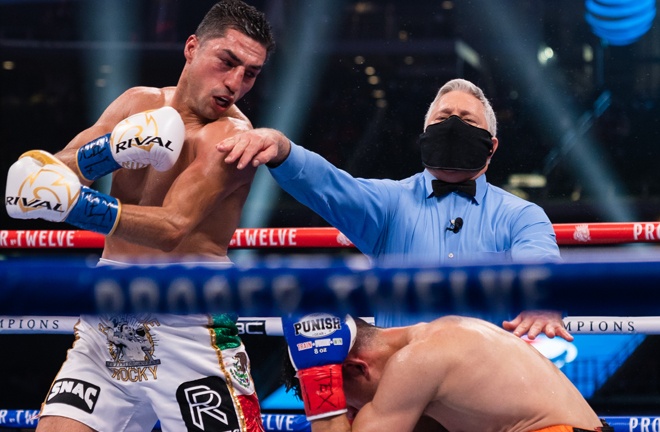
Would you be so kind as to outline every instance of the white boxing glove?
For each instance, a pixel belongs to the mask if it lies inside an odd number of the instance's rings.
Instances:
[[[114,230],[120,213],[120,204],[117,199],[81,185],[77,175],[64,164],[48,152],[37,150],[33,150],[23,154],[9,169],[6,187],[5,205],[8,213],[11,217],[19,219],[43,219],[55,222],[66,222],[82,228],[108,234]]]
[[[120,168],[139,169],[151,166],[158,171],[165,171],[170,169],[178,159],[184,142],[185,134],[185,126],[179,114],[174,108],[166,106],[155,110],[151,110],[132,115],[116,125],[111,134],[107,134],[81,147],[77,152],[77,160],[78,168],[82,176],[91,181],[95,180]]]

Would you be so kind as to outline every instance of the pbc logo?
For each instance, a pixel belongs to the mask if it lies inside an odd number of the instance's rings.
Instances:
[[[244,321],[238,320],[236,324],[239,334],[256,335],[266,335],[266,324],[264,320],[256,320]]]
[[[176,396],[183,419],[189,432],[208,431],[235,431],[240,430],[239,421],[227,385],[221,377],[207,377],[202,379],[184,383],[177,389]]]
[[[75,379],[61,379],[55,381],[47,398],[46,404],[61,403],[75,407],[89,413],[93,412],[100,393],[100,387],[87,382]]]

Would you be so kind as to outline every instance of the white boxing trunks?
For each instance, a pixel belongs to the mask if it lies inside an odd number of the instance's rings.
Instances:
[[[163,431],[211,431],[252,432],[263,431],[259,405],[250,371],[250,364],[235,323],[236,317],[227,314],[211,315],[157,315],[82,316],[75,327],[75,341],[42,406],[41,416],[60,416],[77,420],[98,431],[151,431],[158,419]],[[220,263],[225,267],[232,263]]]

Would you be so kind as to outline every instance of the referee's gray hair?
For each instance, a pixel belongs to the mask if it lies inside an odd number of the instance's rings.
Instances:
[[[444,95],[453,91],[461,91],[470,94],[479,100],[484,107],[484,112],[488,130],[495,138],[497,135],[497,120],[493,109],[481,88],[469,81],[460,78],[451,80],[444,84],[440,89],[425,115],[424,124],[426,127],[429,118],[431,107]]]

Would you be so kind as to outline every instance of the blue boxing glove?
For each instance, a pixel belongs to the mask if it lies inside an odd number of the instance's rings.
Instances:
[[[326,417],[338,415],[346,412],[346,402],[343,390],[342,364],[353,345],[356,333],[356,324],[349,315],[344,319],[325,313],[317,313],[304,316],[286,317],[282,319],[284,337],[288,345],[289,353],[292,364],[297,371],[297,376],[300,382],[306,416],[310,421]]]

